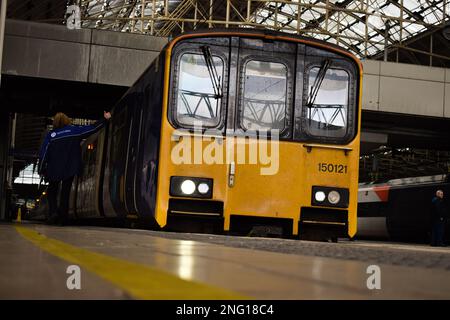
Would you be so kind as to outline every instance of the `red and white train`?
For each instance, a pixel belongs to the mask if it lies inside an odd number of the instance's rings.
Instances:
[[[442,174],[438,175],[398,179],[390,180],[385,183],[375,184],[360,184],[358,194],[358,230],[357,237],[370,237],[394,240],[428,241],[430,236],[431,224],[430,215],[431,205],[431,201],[434,196],[436,191],[440,189],[444,191],[444,198],[450,199],[450,174]],[[446,238],[450,239],[450,220],[446,227]]]

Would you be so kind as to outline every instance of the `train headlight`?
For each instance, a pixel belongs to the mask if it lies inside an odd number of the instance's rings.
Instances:
[[[202,198],[206,198],[208,199],[212,198],[213,179],[208,178],[188,177],[176,176],[172,176],[170,180],[170,195],[178,197]]]
[[[202,194],[204,194],[208,193],[209,189],[209,187],[207,183],[200,183],[197,188],[198,192]]]
[[[184,180],[181,184],[180,188],[182,193],[186,195],[190,195],[194,193],[196,189],[196,187],[195,183],[191,180]]]
[[[336,205],[340,200],[340,195],[338,191],[332,190],[334,191],[330,191],[328,195],[328,200],[331,204]]]
[[[314,196],[315,200],[318,202],[323,202],[325,200],[326,196],[324,192],[322,191],[317,191]]]
[[[320,186],[313,186],[311,196],[311,205],[316,206],[334,207],[343,208],[348,208],[349,202],[349,189],[345,188],[341,188]]]

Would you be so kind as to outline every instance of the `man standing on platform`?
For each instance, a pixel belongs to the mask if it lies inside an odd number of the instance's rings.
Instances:
[[[448,209],[444,199],[444,192],[441,190],[436,190],[436,196],[432,199],[431,216],[432,227],[431,240],[431,246],[445,246],[444,241],[444,235],[445,225],[448,214]]]

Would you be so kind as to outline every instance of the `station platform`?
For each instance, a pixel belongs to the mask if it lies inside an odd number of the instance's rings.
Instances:
[[[363,241],[344,241],[337,243],[322,243],[284,239],[239,237],[218,235],[173,233],[131,229],[77,226],[62,227],[28,223],[16,224],[0,224],[0,299],[224,299],[228,300],[245,299],[450,299],[450,248],[433,248],[421,245],[383,243]],[[368,289],[367,282],[369,277],[368,268],[371,264],[380,268],[380,289]],[[74,265],[80,268],[80,289],[68,289],[68,283],[72,274],[67,272],[68,267]]]

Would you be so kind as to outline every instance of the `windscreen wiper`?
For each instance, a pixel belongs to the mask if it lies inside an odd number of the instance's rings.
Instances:
[[[216,99],[222,98],[223,96],[221,81],[221,77],[218,74],[215,64],[214,64],[211,52],[209,46],[203,46],[199,47],[201,48],[206,64],[212,84],[214,90],[215,98]]]
[[[319,70],[317,75],[311,88],[310,93],[308,97],[307,106],[311,108],[314,104],[318,93],[325,77],[327,71],[331,64],[331,60],[330,59],[326,59],[323,63]]]

